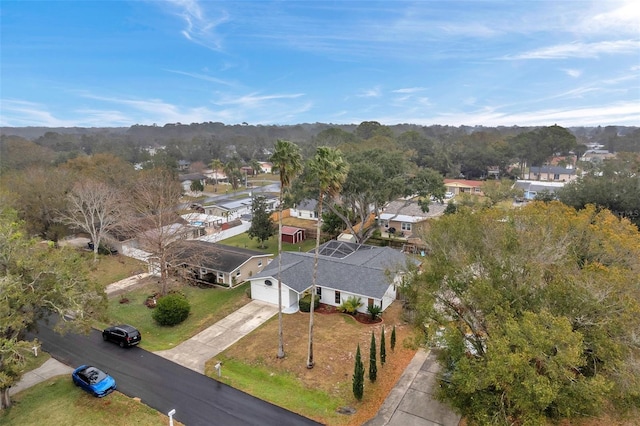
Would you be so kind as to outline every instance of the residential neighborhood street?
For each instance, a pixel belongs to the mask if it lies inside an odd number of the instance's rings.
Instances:
[[[72,334],[62,336],[53,332],[52,325],[40,324],[39,332],[28,337],[37,337],[42,344],[42,350],[49,352],[56,359],[69,366],[76,366],[88,363],[106,371],[115,378],[119,391],[131,397],[140,398],[143,403],[163,413],[176,409],[175,419],[187,425],[225,425],[312,425],[317,423],[304,417],[256,398],[173,362],[137,347],[123,349],[111,343],[103,341],[99,331],[94,330],[87,336]]]

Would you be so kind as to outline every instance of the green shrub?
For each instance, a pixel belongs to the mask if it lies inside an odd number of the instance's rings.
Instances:
[[[310,309],[311,297],[309,293],[299,300],[299,308],[301,312],[310,312]],[[316,295],[315,294],[314,301],[314,310],[319,307],[320,296]]]
[[[382,310],[381,306],[373,304],[368,306],[367,310],[371,318],[371,320],[376,320],[380,314],[381,314]]]
[[[346,300],[342,301],[341,305],[339,306],[339,310],[344,313],[355,314],[357,311],[363,304],[360,297],[351,296]]]
[[[152,314],[152,318],[160,325],[165,326],[171,326],[176,325],[184,321],[188,316],[190,312],[190,305],[187,299],[182,294],[176,293],[169,294],[159,299],[155,308]]]

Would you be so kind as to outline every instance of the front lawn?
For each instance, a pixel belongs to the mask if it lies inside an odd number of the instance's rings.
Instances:
[[[153,311],[144,304],[148,296],[157,291],[157,278],[148,278],[146,285],[116,297],[110,298],[107,314],[112,324],[99,324],[100,328],[119,323],[128,323],[139,329],[142,335],[141,347],[150,351],[166,350],[172,348],[222,319],[250,301],[246,294],[248,283],[243,284],[233,289],[213,288],[200,288],[186,285],[178,289],[186,296],[190,303],[191,309],[189,316],[183,323],[172,327],[163,327],[156,324],[151,315]],[[123,299],[128,299],[127,303],[119,303]]]
[[[13,396],[14,404],[11,408],[0,412],[0,424],[7,426],[40,425],[54,425],[77,426],[94,425],[127,426],[132,425],[153,426],[168,425],[168,417],[145,405],[116,391],[101,399],[94,397],[73,385],[70,375],[53,378],[23,391]],[[182,424],[174,420],[174,425]]]
[[[93,262],[93,252],[85,252],[85,257],[90,270],[89,274],[91,279],[97,282],[103,287],[134,275],[148,271],[146,265],[142,262],[136,259],[122,255],[99,255],[96,263]]]

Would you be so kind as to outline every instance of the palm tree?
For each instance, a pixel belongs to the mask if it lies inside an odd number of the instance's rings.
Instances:
[[[270,160],[279,173],[280,182],[279,203],[279,209],[278,256],[279,261],[278,266],[278,329],[279,343],[277,357],[280,359],[285,357],[283,338],[282,315],[282,292],[281,279],[282,257],[282,218],[284,194],[285,189],[289,187],[293,178],[302,170],[302,159],[299,148],[296,144],[285,140],[278,140],[275,145],[275,150]]]
[[[212,170],[213,168],[215,179],[215,183],[217,186],[218,182],[218,170],[222,169],[224,165],[220,159],[213,159],[211,165]]]
[[[311,292],[311,301],[310,312],[308,353],[307,368],[311,369],[314,365],[313,354],[313,339],[314,309],[317,277],[321,228],[322,220],[323,202],[326,196],[330,201],[342,190],[342,185],[346,179],[348,171],[348,165],[344,160],[341,152],[337,149],[329,147],[318,147],[315,156],[308,164],[309,172],[308,176],[314,186],[319,189],[318,206],[318,217],[316,233],[316,242]]]

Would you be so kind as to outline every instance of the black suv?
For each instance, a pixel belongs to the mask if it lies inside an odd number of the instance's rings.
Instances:
[[[124,324],[105,328],[102,333],[103,340],[116,342],[122,347],[130,347],[139,344],[141,340],[141,334],[135,327]]]

